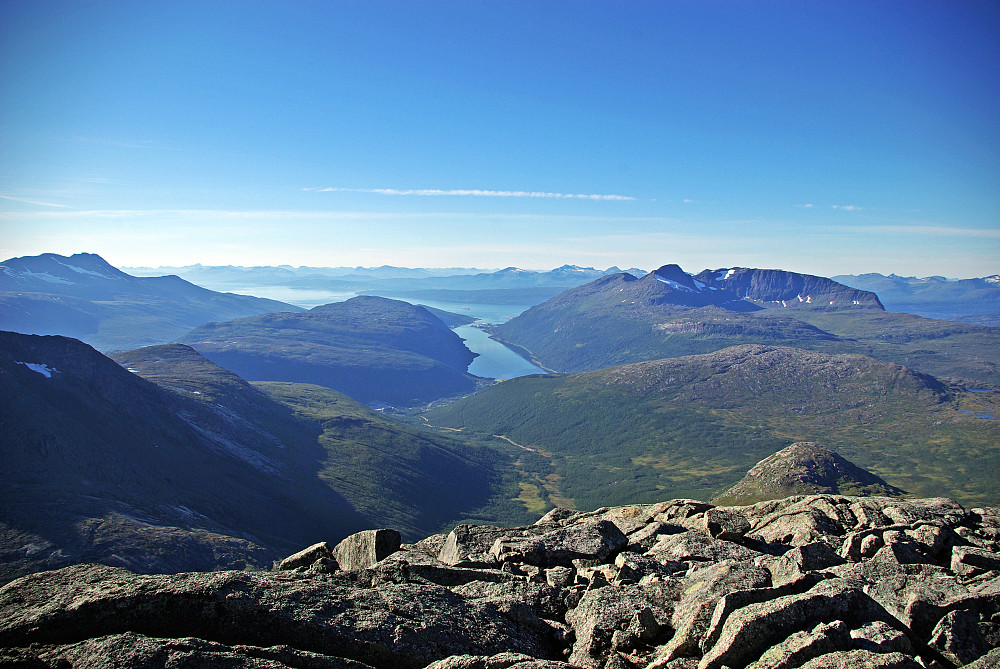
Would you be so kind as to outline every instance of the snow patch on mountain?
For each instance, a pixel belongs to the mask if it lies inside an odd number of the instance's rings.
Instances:
[[[85,269],[71,264],[65,263],[57,259],[54,259],[56,263],[65,267],[75,272],[104,279],[116,280],[120,280],[120,277],[101,272]]]
[[[657,280],[668,285],[677,290],[680,290],[688,292],[697,292],[697,291],[687,286],[685,286],[677,282],[663,277],[659,275],[654,275]]]
[[[51,274],[47,272],[35,272],[26,269],[12,273],[8,271],[8,274],[17,278],[21,278],[39,280],[55,284],[72,285],[76,285],[74,282]]]
[[[43,363],[34,363],[17,361],[17,363],[26,366],[27,368],[40,374],[47,378],[52,378],[53,373],[58,373],[58,370]]]

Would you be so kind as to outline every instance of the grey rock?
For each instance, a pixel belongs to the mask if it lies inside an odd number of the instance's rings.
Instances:
[[[0,649],[0,666],[43,667],[69,666],[90,669],[116,669],[154,667],[183,667],[193,669],[224,667],[231,669],[284,669],[288,667],[315,669],[373,669],[370,665],[347,659],[327,656],[280,645],[265,648],[247,645],[227,645],[195,638],[157,639],[129,632],[110,635],[59,646],[35,646],[29,651],[14,648]]]
[[[620,529],[611,520],[589,520],[559,528],[538,536],[524,539],[498,538],[489,551],[498,562],[522,562],[543,567],[572,565],[574,559],[585,559],[603,562],[624,548],[627,543],[627,539]]]
[[[427,665],[426,669],[574,669],[571,665],[558,661],[537,659],[527,655],[516,653],[503,653],[492,656],[457,655],[433,662]]]
[[[801,669],[924,669],[926,668],[907,655],[896,652],[884,654],[861,649],[842,651],[832,653],[813,659],[801,666]]]
[[[299,567],[306,567],[323,558],[330,559],[334,559],[333,551],[326,542],[321,542],[315,544],[281,560],[275,565],[275,569],[280,570],[288,570],[295,569]]]
[[[122,569],[93,565],[81,565],[24,577],[0,588],[0,646],[25,647],[32,643],[63,645],[128,632],[156,638],[197,638],[228,645],[286,645],[305,651],[348,659],[382,668],[423,666],[431,661],[456,654],[491,655],[507,651],[520,652],[539,658],[551,658],[554,650],[544,632],[516,623],[492,606],[465,599],[439,586],[414,584],[382,584],[378,589],[358,587],[345,575],[312,576],[290,572],[218,572],[169,575],[136,575]]]
[[[796,632],[783,641],[770,648],[753,664],[749,665],[748,669],[794,669],[809,660],[826,654],[844,650],[851,650],[852,640],[846,624],[839,620],[831,623],[820,623],[808,631]]]
[[[555,587],[566,587],[572,584],[574,579],[574,570],[570,567],[556,566],[545,570],[545,579],[548,584]]]
[[[632,631],[636,636],[649,639],[655,637],[659,629],[666,621],[666,613],[656,602],[657,596],[642,586],[613,586],[587,591],[577,607],[566,613],[566,621],[574,628],[576,639],[568,659],[571,664],[588,669],[600,669],[612,648],[612,639],[616,631]]]
[[[989,571],[1000,571],[1000,554],[987,551],[980,548],[963,546],[958,546],[952,549],[950,565],[951,571],[962,577],[974,577]]]
[[[949,500],[905,500],[812,494],[733,509],[685,499],[588,511],[556,510],[534,525],[512,528],[458,526],[451,532],[406,545],[379,539],[379,530],[353,535],[341,550],[320,543],[275,565],[274,571],[138,576],[120,569],[87,565],[25,577],[0,588],[0,665],[89,668],[162,666],[347,669],[410,667],[509,669],[695,669],[805,667],[899,667],[996,666],[1000,636],[1000,510],[965,509]]]
[[[987,653],[976,660],[965,665],[965,669],[995,669],[1000,666],[1000,647],[995,647]]]
[[[785,504],[769,507],[774,509],[755,522],[748,536],[767,543],[779,543],[797,546],[846,534],[845,525],[852,526],[855,519],[849,508],[850,498],[827,495],[813,495],[802,497],[794,497],[787,499]],[[752,512],[753,507],[749,507],[747,513],[748,517]],[[764,503],[762,509],[770,508]]]
[[[685,577],[683,585],[683,596],[675,606],[671,620],[675,633],[658,655],[659,660],[668,661],[678,657],[700,655],[700,643],[708,630],[717,602],[733,590],[753,590],[770,586],[771,581],[769,572],[765,569],[741,562],[723,562],[694,569]]]
[[[801,546],[797,546],[783,554],[779,559],[769,562],[767,568],[771,571],[773,580],[776,585],[794,580],[806,573],[825,569],[842,564],[845,560],[826,542],[813,542]]]
[[[659,536],[669,534],[675,534],[685,531],[685,529],[677,525],[670,524],[657,521],[653,521],[632,532],[627,534],[628,541],[627,550],[634,553],[644,553],[650,549],[657,543]]]
[[[488,554],[494,543],[500,538],[523,538],[543,534],[552,530],[554,526],[547,524],[535,524],[537,525],[513,528],[504,528],[489,526],[457,525],[448,535],[442,545],[438,558],[443,563],[455,566],[488,566],[496,560]]]
[[[966,610],[954,610],[946,614],[939,622],[933,631],[928,645],[939,651],[946,657],[960,666],[981,657],[989,648],[979,628],[979,617]]]
[[[712,647],[718,640],[724,628],[725,623],[731,613],[746,606],[774,600],[779,597],[804,593],[823,580],[818,574],[810,573],[801,576],[796,579],[771,588],[754,588],[729,592],[715,605],[709,626],[700,642],[702,652]]]
[[[347,571],[353,571],[370,567],[400,549],[401,541],[401,536],[398,531],[391,529],[376,529],[363,531],[349,536],[339,542],[333,550],[333,556],[342,570]]]
[[[851,588],[842,581],[836,579],[822,583],[805,593],[787,596],[758,604],[752,604],[732,612],[726,620],[715,644],[705,652],[698,669],[720,669],[724,666],[745,666],[760,657],[767,649],[798,631],[802,631],[820,622],[855,619],[859,616],[865,618],[875,612],[871,602],[860,590]]]
[[[713,508],[705,511],[703,515],[704,523],[704,529],[714,538],[730,541],[739,541],[751,528],[750,522],[742,513],[730,509],[718,508]]]
[[[876,552],[872,560],[878,562],[891,562],[897,564],[929,564],[929,560],[918,550],[915,541],[898,540],[898,537],[893,537],[880,548]]]
[[[937,622],[944,613],[944,608],[949,602],[970,594],[969,590],[958,582],[946,569],[932,565],[917,564],[903,565],[887,561],[880,562],[869,561],[858,563],[851,563],[831,568],[827,572],[847,581],[851,586],[862,590],[894,617],[913,630],[918,638],[926,639]]]
[[[563,590],[541,582],[518,578],[512,578],[507,580],[490,582],[476,580],[451,588],[452,592],[461,595],[465,600],[495,606],[507,611],[516,604],[526,605],[538,619],[560,620],[565,616],[566,608],[563,598]]]
[[[555,524],[562,524],[566,521],[578,516],[580,512],[576,510],[563,507],[555,507],[545,514],[534,523],[537,525],[543,525],[547,526]]]
[[[866,622],[856,629],[851,630],[850,634],[856,648],[878,653],[899,652],[912,655],[914,651],[911,641],[903,632],[883,621]]]
[[[760,553],[742,545],[720,539],[713,538],[703,531],[691,530],[679,534],[662,535],[654,546],[645,553],[663,562],[671,561],[696,562],[712,562],[726,560],[751,561],[760,555]]]

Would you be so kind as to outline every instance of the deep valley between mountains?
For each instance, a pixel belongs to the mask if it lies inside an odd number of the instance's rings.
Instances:
[[[1000,329],[990,325],[1000,283],[990,277],[965,283],[867,275],[834,280],[779,270],[727,268],[690,274],[671,264],[650,272],[562,268],[546,274],[517,270],[444,277],[391,268],[365,274],[291,276],[313,288],[349,285],[357,297],[309,309],[201,288],[178,277],[134,277],[89,254],[6,260],[0,270],[0,464],[0,665],[22,667],[353,667],[683,669],[1000,666]],[[454,331],[477,316],[412,304],[392,297],[531,306],[509,321],[474,324],[549,372],[498,381],[468,373],[475,355]],[[927,312],[904,313],[852,282],[885,288],[891,299]]]

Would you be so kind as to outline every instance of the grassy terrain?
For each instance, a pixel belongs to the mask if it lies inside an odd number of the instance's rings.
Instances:
[[[558,492],[582,508],[684,497],[708,499],[736,482],[758,461],[795,441],[817,441],[910,493],[925,496],[950,495],[968,504],[1000,503],[995,483],[1000,475],[1000,421],[973,415],[999,415],[998,393],[971,393],[903,367],[857,355],[829,355],[781,347],[741,346],[711,354],[633,364],[567,376],[532,376],[508,381],[426,414],[430,423],[485,435],[500,435],[551,456],[535,464],[535,477],[558,476]]]

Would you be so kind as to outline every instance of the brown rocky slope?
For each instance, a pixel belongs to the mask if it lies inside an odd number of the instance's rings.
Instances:
[[[431,667],[438,669],[622,669],[640,666],[659,669],[921,667],[1000,666],[1000,508],[964,508],[949,499],[908,500],[824,494],[792,497],[740,507],[721,507],[688,499],[579,512],[557,508],[531,526],[508,528],[464,525],[411,545],[399,545],[399,534],[385,529],[354,534],[333,548],[321,543],[279,563],[271,572],[227,571],[170,575],[137,575],[113,566],[79,565],[23,577],[0,588],[0,665],[31,667],[300,667],[304,668]]]

